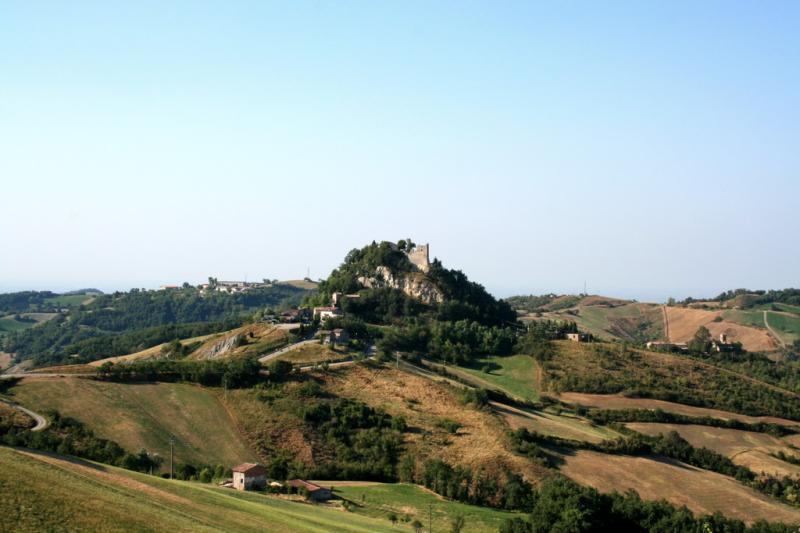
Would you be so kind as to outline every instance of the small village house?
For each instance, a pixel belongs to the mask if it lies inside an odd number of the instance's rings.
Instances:
[[[251,463],[244,463],[236,466],[232,469],[233,473],[233,488],[243,491],[250,490],[258,490],[266,488],[266,471],[262,465]]]
[[[288,480],[287,485],[295,490],[299,493],[303,493],[304,492],[309,500],[317,502],[330,500],[332,498],[332,494],[331,490],[301,479]]]
[[[591,340],[590,334],[580,333],[567,333],[567,339],[574,342],[587,342]]]
[[[338,345],[344,344],[348,343],[350,339],[348,331],[346,329],[338,328],[328,332],[327,332],[323,338],[325,344]]]
[[[343,315],[342,311],[335,307],[331,306],[325,307],[315,307],[313,310],[313,319],[318,320],[323,323],[325,319],[338,317]]]

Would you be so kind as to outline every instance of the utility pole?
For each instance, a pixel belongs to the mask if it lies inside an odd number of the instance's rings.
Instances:
[[[170,479],[172,480],[174,477],[174,439],[171,435],[169,442],[170,442]]]
[[[429,504],[429,533],[432,533],[432,504]]]

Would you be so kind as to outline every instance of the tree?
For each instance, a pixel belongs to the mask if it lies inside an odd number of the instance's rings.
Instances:
[[[705,326],[701,326],[697,331],[688,346],[691,351],[697,353],[708,353],[711,347],[711,335],[709,331]]]
[[[463,515],[458,515],[453,517],[451,521],[451,533],[461,533],[465,525],[465,519]]]
[[[415,519],[411,524],[414,529],[415,533],[421,533],[423,530],[423,524],[417,519]]]
[[[389,521],[391,522],[393,526],[395,526],[398,520],[398,516],[393,512],[390,512],[388,516]]]

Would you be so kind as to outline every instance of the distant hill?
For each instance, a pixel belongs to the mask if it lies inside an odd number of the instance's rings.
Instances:
[[[279,309],[297,304],[312,291],[286,284],[277,284],[272,286],[233,293],[216,292],[205,294],[191,287],[174,290],[150,291],[134,290],[86,297],[85,295],[61,296],[48,293],[43,299],[40,293],[18,293],[8,296],[8,305],[31,305],[32,300],[36,302],[74,298],[83,300],[49,321],[24,330],[11,332],[4,336],[0,350],[16,354],[16,361],[34,359],[39,365],[72,362],[87,362],[107,357],[129,354],[178,338],[186,338],[218,332],[240,326],[245,318],[257,310],[268,308]]]
[[[800,339],[800,307],[777,300],[794,301],[794,288],[783,291],[760,291],[764,294],[731,291],[721,300],[690,300],[673,305],[645,303],[593,295],[567,295],[517,296],[506,299],[517,311],[523,321],[547,319],[573,321],[583,330],[603,339],[641,343],[653,341],[688,342],[701,326],[707,327],[715,338],[724,333],[731,342],[741,342],[746,350],[756,352],[773,352]]]

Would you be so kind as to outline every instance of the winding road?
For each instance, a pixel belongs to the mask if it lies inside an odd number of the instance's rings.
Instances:
[[[30,431],[39,431],[43,430],[48,427],[49,423],[46,418],[39,414],[34,412],[11,401],[0,398],[0,402],[4,403],[10,407],[19,411],[33,418],[36,423],[34,427]]]

